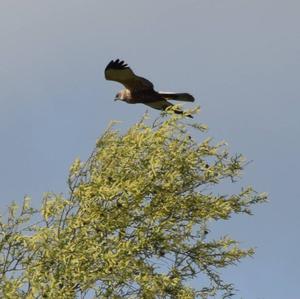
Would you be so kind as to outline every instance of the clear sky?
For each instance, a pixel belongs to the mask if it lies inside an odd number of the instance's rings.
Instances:
[[[257,252],[254,258],[245,260],[237,266],[224,271],[225,278],[235,283],[240,292],[236,298],[251,299],[299,299],[300,260],[299,256],[300,196],[299,186],[300,122],[300,2],[296,0],[177,0],[151,1],[57,0],[33,1],[1,0],[0,5],[0,132],[1,139],[0,154],[0,195],[2,212],[12,200],[20,202],[25,194],[31,195],[37,206],[44,191],[65,192],[68,169],[75,157],[87,158],[97,138],[111,120],[120,120],[128,127],[137,121],[145,111],[145,106],[114,102],[113,97],[121,86],[117,83],[105,81],[103,75],[104,66],[113,58],[124,58],[136,72],[153,81],[158,90],[190,91],[203,109],[197,120],[210,125],[209,135],[216,139],[229,141],[231,152],[242,152],[252,162],[247,168],[242,183],[252,185],[259,191],[267,191],[270,196],[270,203],[256,207],[253,217],[239,216],[218,226],[219,230],[241,241],[243,246],[255,246]],[[151,111],[154,118],[159,112]]]

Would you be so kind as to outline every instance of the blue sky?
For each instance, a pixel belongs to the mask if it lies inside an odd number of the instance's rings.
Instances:
[[[25,194],[31,195],[35,204],[40,202],[44,191],[65,192],[67,175],[70,164],[77,157],[86,158],[110,120],[120,120],[128,127],[137,121],[145,111],[145,106],[114,102],[113,97],[120,88],[119,84],[103,80],[103,69],[111,58],[124,58],[137,73],[153,81],[158,90],[190,91],[195,97],[203,112],[196,119],[209,125],[209,135],[228,142],[233,153],[240,152],[253,161],[247,168],[242,183],[252,185],[259,191],[267,191],[270,196],[270,203],[257,207],[253,217],[239,216],[226,223],[219,224],[220,232],[229,234],[240,241],[244,247],[255,246],[257,252],[255,256],[224,272],[225,278],[233,282],[240,291],[236,298],[253,299],[294,299],[299,297],[300,255],[299,219],[300,121],[298,115],[300,111],[300,30],[300,1],[258,0],[209,0],[122,1],[34,0],[21,1],[12,0],[0,2],[0,128],[1,144],[0,151],[1,211],[13,200],[20,202]],[[151,111],[154,118],[159,112]]]

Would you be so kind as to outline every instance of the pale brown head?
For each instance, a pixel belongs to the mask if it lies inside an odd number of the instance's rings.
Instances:
[[[120,91],[116,94],[116,95],[114,100],[116,101],[120,100],[118,101],[123,101],[127,102],[129,96],[128,92],[129,94],[129,91],[125,89],[124,89]]]
[[[118,92],[115,97],[114,100],[115,101],[122,100],[121,97],[121,92]]]

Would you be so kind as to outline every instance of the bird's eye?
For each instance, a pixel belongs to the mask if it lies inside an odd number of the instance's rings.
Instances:
[[[115,98],[119,98],[119,93],[117,93],[115,97]]]

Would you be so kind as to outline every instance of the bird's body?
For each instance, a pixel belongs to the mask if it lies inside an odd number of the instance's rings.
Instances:
[[[175,100],[193,102],[195,97],[187,93],[158,92],[154,90],[153,84],[148,80],[139,76],[135,75],[131,69],[124,62],[118,59],[110,62],[107,66],[105,70],[105,78],[108,80],[116,81],[124,85],[126,89],[122,89],[116,96],[115,100],[120,100],[130,104],[142,103],[152,108],[160,110],[164,110],[168,107],[174,105],[166,100],[168,99]],[[178,109],[173,112],[182,114],[184,112]],[[192,117],[190,114],[186,116]]]
[[[157,92],[154,90],[148,90],[145,94],[144,90],[131,90],[124,88],[126,89],[121,90],[118,94],[119,99],[124,101],[130,104],[141,103],[146,103],[154,101],[159,101],[164,100],[162,96]]]

